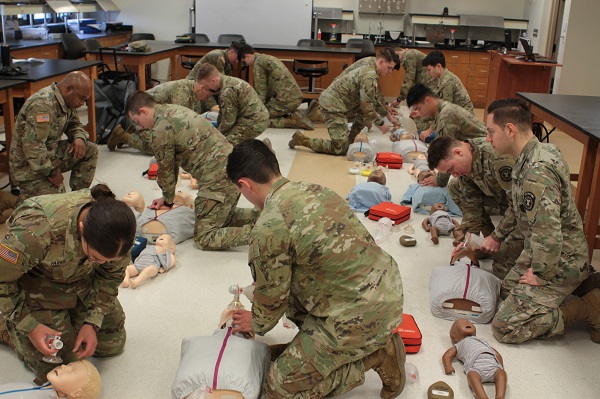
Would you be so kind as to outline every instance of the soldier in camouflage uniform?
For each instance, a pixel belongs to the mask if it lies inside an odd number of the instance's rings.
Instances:
[[[424,117],[432,117],[434,129],[438,136],[448,136],[461,141],[486,136],[487,132],[484,124],[480,121],[471,113],[459,106],[440,99],[435,95],[431,89],[423,85],[417,84],[409,91],[407,99],[407,105],[418,115]],[[432,176],[423,180],[422,184],[442,187],[448,184],[449,174],[443,173],[438,173],[437,176]],[[425,140],[426,137],[420,136],[421,140]]]
[[[269,112],[253,88],[244,80],[220,74],[215,67],[209,64],[205,64],[199,68],[196,84],[196,97],[200,100],[204,101],[218,94],[219,110],[219,122],[218,129],[227,139],[233,145],[245,140],[259,136],[269,126]]]
[[[199,248],[205,250],[218,250],[248,244],[251,227],[258,215],[256,211],[236,207],[240,194],[225,176],[226,157],[231,152],[232,146],[208,121],[189,109],[177,105],[159,104],[146,92],[138,92],[129,97],[127,111],[130,119],[144,129],[150,129],[151,134],[142,137],[150,148],[159,165],[157,182],[162,189],[163,198],[155,199],[150,207],[156,209],[170,209],[173,205],[179,167],[190,173],[191,177],[198,180],[198,192],[195,202],[196,220],[194,230],[194,241]]]
[[[269,127],[278,128],[298,128],[310,130],[314,129],[313,123],[302,115],[297,109],[302,102],[302,93],[295,79],[287,67],[278,58],[268,55],[256,53],[250,45],[244,45],[238,52],[239,60],[253,68],[253,82],[255,91],[268,110],[270,116]]]
[[[591,340],[600,343],[600,289],[596,288],[581,298],[565,302],[565,298],[575,290],[590,273],[588,247],[583,231],[581,218],[575,205],[570,184],[570,175],[567,163],[554,145],[540,143],[531,131],[531,115],[526,103],[518,99],[497,100],[489,106],[487,118],[488,140],[497,153],[511,155],[517,159],[512,175],[512,204],[518,228],[524,236],[524,249],[511,270],[504,280],[502,289],[510,294],[500,307],[492,323],[492,330],[498,341],[506,343],[520,343],[538,337],[547,337],[564,333],[565,323],[576,320],[585,320],[592,328]]]
[[[219,49],[213,50],[204,56],[195,64],[193,68],[187,76],[186,79],[195,81],[201,64],[210,64],[216,67],[220,73],[230,76],[233,74],[233,66],[238,64],[238,52],[242,45],[240,42],[232,42],[227,50],[223,50]]]
[[[90,186],[94,178],[97,160],[97,148],[95,144],[88,141],[88,134],[84,129],[76,112],[92,94],[92,82],[88,76],[79,71],[67,74],[63,80],[39,91],[27,99],[17,117],[11,143],[9,162],[11,176],[20,188],[19,203],[32,196],[65,192],[62,172],[71,171],[69,186],[74,191]],[[66,140],[61,140],[63,133],[67,136]]]
[[[291,149],[300,146],[308,147],[316,152],[337,155],[346,154],[349,145],[365,126],[365,121],[374,120],[384,134],[390,127],[383,121],[386,116],[393,120],[385,105],[380,103],[382,97],[379,76],[385,76],[393,70],[395,63],[394,59],[382,57],[377,59],[374,65],[369,64],[345,74],[333,82],[319,97],[319,107],[327,128],[331,140],[316,138],[308,138],[298,131],[293,135],[292,139],[288,144]],[[353,123],[349,132],[348,128],[348,122]]]
[[[45,195],[28,199],[14,213],[8,221],[9,230],[0,245],[0,312],[18,356],[36,375],[35,383],[40,384],[46,382],[46,375],[55,365],[44,362],[41,358],[54,354],[56,350],[48,349],[46,335],[60,335],[65,347],[57,352],[67,363],[90,356],[113,356],[122,352],[125,344],[124,312],[117,298],[118,288],[125,275],[125,268],[129,264],[136,228],[136,221],[133,213],[125,203],[118,201],[107,186],[100,184],[92,188],[64,194]]]
[[[242,309],[233,314],[233,331],[253,332],[262,335],[271,330],[284,315],[297,324],[299,332],[272,365],[262,388],[266,398],[318,398],[341,395],[364,383],[364,372],[372,368],[379,373],[383,383],[381,398],[397,397],[402,391],[405,383],[405,348],[398,334],[391,334],[402,320],[403,292],[398,266],[392,257],[380,248],[343,199],[329,189],[313,184],[290,181],[282,177],[274,154],[259,140],[250,140],[236,146],[228,159],[227,175],[249,201],[262,211],[252,233],[249,254],[249,264],[255,283],[255,294],[251,312]]]
[[[405,74],[400,93],[396,100],[392,103],[392,107],[397,108],[400,103],[406,99],[409,91],[415,84],[423,84],[433,89],[435,86],[434,82],[427,73],[427,69],[422,63],[426,55],[423,53],[415,49],[403,49],[396,51],[399,57],[400,63],[404,70]],[[431,118],[427,118],[411,115],[419,131],[426,130],[429,128],[432,122]]]
[[[160,84],[146,91],[149,94],[159,103],[166,104],[180,105],[192,110],[200,114],[211,111],[218,111],[218,106],[212,97],[206,101],[201,101],[196,98],[195,91],[196,86],[194,82],[186,79],[171,81]],[[127,145],[151,155],[151,150],[144,145],[145,141],[140,138],[150,133],[147,132],[140,132],[136,135],[132,135],[136,129],[135,125],[131,125],[125,130],[119,125],[117,125],[108,140],[107,147],[111,152],[123,145]]]
[[[502,280],[512,267],[523,248],[523,238],[516,226],[510,196],[506,194],[511,190],[514,159],[509,155],[497,155],[490,144],[482,138],[470,139],[463,142],[447,136],[442,136],[432,141],[427,150],[429,167],[443,173],[451,174],[455,178],[448,183],[449,195],[460,208],[463,214],[459,229],[464,233],[468,232],[478,235],[482,233],[486,238],[481,248],[484,253],[492,254],[494,259],[492,266],[493,273]],[[504,216],[495,228],[488,211],[495,210]]]
[[[460,106],[470,112],[474,114],[474,108],[469,95],[464,85],[458,77],[447,69],[444,54],[439,51],[431,51],[424,59],[422,63],[426,68],[428,74],[432,79],[434,88],[431,90],[441,99]]]

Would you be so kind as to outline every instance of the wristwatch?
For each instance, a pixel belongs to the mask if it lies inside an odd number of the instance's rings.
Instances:
[[[163,202],[163,205],[167,207],[172,208],[174,205],[173,201],[172,203]]]
[[[90,322],[83,322],[83,325],[89,325],[93,328],[96,333],[98,333],[100,331],[100,327]]]

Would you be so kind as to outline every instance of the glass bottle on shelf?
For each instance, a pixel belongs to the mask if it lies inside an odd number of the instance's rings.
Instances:
[[[332,27],[332,31],[330,39],[330,41],[337,41],[335,29],[337,25],[336,23],[331,23],[330,26]]]

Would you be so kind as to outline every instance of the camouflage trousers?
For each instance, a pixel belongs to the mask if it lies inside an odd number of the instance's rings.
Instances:
[[[589,274],[590,267],[586,264],[586,270],[575,277],[567,278],[560,274],[545,285],[535,286],[519,283],[520,277],[526,270],[528,266],[522,266],[518,264],[509,271],[502,284],[502,292],[509,291],[507,298],[500,306],[492,322],[492,331],[497,340],[504,343],[521,343],[539,337],[547,337],[564,333],[564,320],[559,307],[567,296],[571,294]]]
[[[315,335],[320,335],[311,330],[311,335],[301,329],[286,349],[276,360],[270,368],[263,386],[263,394],[266,399],[275,399],[306,398],[315,399],[342,395],[363,384],[365,377],[363,358],[385,346],[385,341],[369,347],[353,349],[345,348],[338,351],[322,344],[315,339]],[[327,337],[319,337],[323,340],[327,340]]]
[[[267,119],[263,121],[249,121],[245,123],[236,123],[231,129],[224,133],[222,133],[230,143],[234,146],[237,144],[250,139],[254,139],[265,131],[269,125],[269,120]]]
[[[145,154],[153,156],[153,151],[149,144],[143,139],[144,136],[148,136],[151,134],[151,130],[147,129],[137,130],[133,125],[126,128],[125,133],[130,133],[129,140],[129,146],[138,150]]]
[[[316,138],[309,139],[309,148],[315,152],[336,155],[346,155],[350,142],[353,142],[356,136],[365,126],[365,119],[359,111],[355,111],[351,112],[347,115],[339,113],[331,113],[319,106],[323,118],[328,130],[331,140]],[[348,122],[353,122],[350,132],[348,129]]]
[[[251,230],[258,217],[261,212],[248,208],[237,208],[237,203],[241,194],[237,193],[228,195],[223,202],[198,196],[195,200],[195,216],[194,239],[196,246],[203,250],[219,250],[248,244]]]
[[[88,141],[86,144],[86,151],[83,157],[77,161],[69,151],[71,143],[66,140],[61,140],[57,148],[56,159],[61,159],[60,170],[63,173],[71,171],[69,185],[72,191],[90,187],[94,179],[98,155],[96,144]],[[26,199],[35,196],[50,194],[65,193],[65,189],[64,184],[58,187],[51,183],[47,177],[41,177],[37,179],[25,181],[16,181],[20,189],[20,194],[18,204],[20,204]]]
[[[31,315],[39,322],[62,333],[61,338],[64,343],[63,348],[57,354],[63,358],[65,364],[79,360],[76,353],[72,353],[77,335],[87,314],[87,307],[79,300],[74,308],[57,310],[43,309],[31,310]],[[126,340],[125,321],[125,314],[119,302],[116,298],[116,308],[104,317],[101,328],[97,335],[97,346],[94,356],[103,357],[115,356],[123,352]],[[33,345],[27,335],[15,329],[13,323],[7,323],[8,330],[18,356],[36,375],[35,383],[41,385],[47,381],[46,375],[57,365],[42,361],[43,356]]]
[[[287,99],[284,101],[272,98],[264,104],[269,113],[270,119],[277,118],[287,116],[296,111],[302,102],[302,96],[300,92],[298,98]]]

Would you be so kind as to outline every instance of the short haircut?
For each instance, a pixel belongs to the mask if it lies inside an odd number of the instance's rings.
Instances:
[[[156,99],[146,92],[142,91],[137,91],[129,96],[126,103],[126,114],[129,115],[130,113],[134,115],[138,115],[140,108],[145,107],[156,107],[157,103]]]
[[[424,102],[426,97],[438,98],[431,89],[426,86],[422,84],[415,84],[409,91],[406,98],[407,104],[409,108],[416,104],[420,104]]]
[[[487,110],[488,114],[493,114],[493,123],[499,126],[504,126],[508,123],[513,123],[520,131],[525,132],[530,130],[532,126],[532,115],[526,102],[520,99],[514,98],[506,98],[508,99],[497,100],[490,104]]]
[[[238,61],[242,61],[247,54],[255,54],[255,51],[253,47],[247,44],[245,44],[237,51],[237,55]]]
[[[242,178],[248,178],[257,183],[262,184],[268,183],[272,179],[281,175],[277,159],[274,154],[262,141],[255,139],[251,139],[242,142],[236,145],[228,157],[228,161],[226,169],[228,179],[236,185],[239,185],[238,181]]]
[[[381,49],[377,55],[378,60],[379,59],[383,59],[387,62],[394,62],[396,66],[399,62],[399,58],[397,54],[389,47],[384,47],[386,48]]]
[[[427,158],[428,164],[431,169],[437,168],[439,164],[442,160],[446,160],[450,159],[452,154],[452,150],[457,147],[461,146],[462,142],[456,139],[449,136],[439,136],[431,142],[428,148],[427,153]]]
[[[228,48],[228,52],[229,50],[233,50],[237,54],[242,47],[242,46],[246,44],[245,40],[241,42],[233,41]]]
[[[94,248],[98,253],[107,258],[125,257],[131,250],[135,238],[137,221],[135,217],[128,205],[121,201],[117,200],[108,186],[104,184],[97,184],[91,188],[91,195],[93,200],[87,207],[88,211],[83,220],[83,226],[82,237],[90,247]]]
[[[196,82],[197,82],[211,78],[218,75],[219,73],[218,69],[213,65],[208,63],[203,63],[198,70],[196,77]]]
[[[443,53],[440,51],[435,50],[426,55],[422,62],[423,67],[424,66],[431,66],[435,67],[438,63],[439,64],[444,68],[446,67],[445,57]]]
[[[395,70],[399,70],[401,66],[401,62],[400,57],[396,52],[397,51],[402,51],[402,48],[398,46],[389,46],[388,48],[394,53],[397,58],[396,64],[394,68]]]

